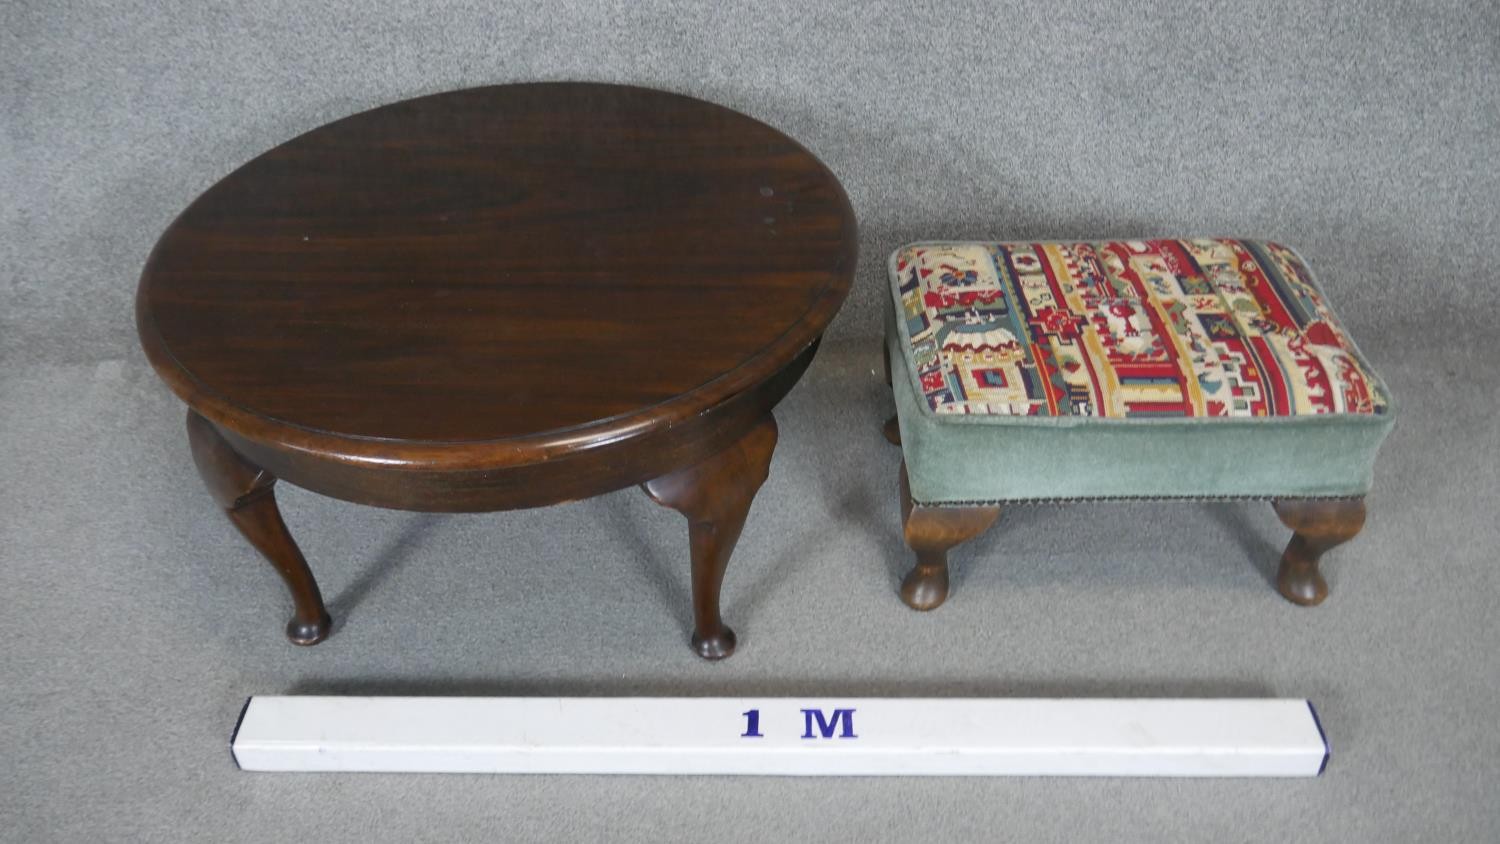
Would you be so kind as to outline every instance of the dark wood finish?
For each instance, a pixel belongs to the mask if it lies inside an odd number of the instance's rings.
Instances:
[[[911,498],[906,468],[903,461],[900,471],[900,483],[903,531],[906,544],[916,553],[916,563],[903,581],[900,592],[903,601],[914,609],[925,611],[935,609],[946,600],[949,590],[949,580],[947,554],[950,549],[980,535],[994,524],[1002,510],[997,506],[975,507],[941,507],[915,506]]]
[[[901,438],[899,426],[899,421],[897,415],[893,415],[882,425],[882,434],[889,443],[897,446],[901,445]]]
[[[186,417],[186,426],[192,455],[197,468],[212,497],[225,511],[236,528],[272,565],[285,582],[294,604],[294,613],[286,628],[286,636],[295,644],[312,645],[322,641],[330,633],[332,621],[323,603],[320,591],[303,555],[284,524],[274,496],[275,477],[241,457],[232,449],[212,424],[190,409]]]
[[[642,484],[644,491],[656,502],[681,512],[688,519],[691,553],[691,573],[695,626],[691,641],[695,650],[705,659],[720,659],[731,655],[736,645],[735,633],[722,622],[719,603],[720,591],[728,561],[740,534],[754,496],[767,477],[778,433],[774,417],[767,415],[734,444],[696,464]]]
[[[482,463],[468,469],[449,468],[433,471],[419,471],[364,462],[346,462],[249,439],[226,429],[224,433],[235,449],[287,482],[335,498],[387,508],[431,512],[485,512],[535,507],[577,500],[632,486],[700,461],[733,443],[775,407],[801,376],[815,355],[819,343],[814,342],[790,363],[761,384],[676,425],[661,424],[628,439],[534,463],[497,469]]]
[[[898,414],[893,414],[883,425],[882,432],[887,441],[894,445],[900,445],[901,441]],[[882,341],[882,356],[884,364],[884,378],[888,387],[893,387],[892,374],[892,365],[889,352],[889,345]]]
[[[590,84],[532,84],[473,89],[405,101],[346,118],[294,139],[242,166],[195,201],[162,236],[143,273],[137,302],[142,341],[164,379],[209,419],[243,435],[350,462],[424,470],[524,465],[602,446],[697,414],[766,381],[816,340],[847,292],[855,257],[855,222],[843,190],[823,165],[786,136],[744,115],[694,99],[646,89]]]
[[[1289,601],[1304,606],[1314,606],[1323,602],[1328,595],[1328,586],[1318,570],[1319,559],[1327,551],[1349,540],[1359,533],[1365,521],[1366,512],[1363,498],[1343,499],[1282,499],[1272,503],[1281,522],[1294,532],[1281,558],[1277,578],[1278,591]]]
[[[1366,512],[1363,499],[1285,499],[1272,502],[1280,521],[1294,532],[1281,558],[1277,578],[1278,592],[1291,602],[1305,606],[1320,605],[1328,595],[1328,586],[1317,569],[1323,553],[1357,536],[1365,521]],[[951,548],[986,531],[1000,515],[1001,507],[919,507],[912,504],[904,462],[900,477],[904,535],[907,543],[917,554],[917,563],[901,584],[901,598],[914,609],[931,610],[943,604],[949,592],[947,553]]]
[[[855,221],[836,177],[795,141],[745,115],[691,98],[642,88],[578,83],[547,83],[473,89],[409,100],[346,118],[293,139],[239,168],[196,200],[163,235],[142,272],[136,319],[143,346],[158,373],[249,467],[323,494],[375,506],[454,512],[514,509],[575,500],[669,476],[719,455],[758,428],[810,363],[823,330],[847,294],[855,261]]]

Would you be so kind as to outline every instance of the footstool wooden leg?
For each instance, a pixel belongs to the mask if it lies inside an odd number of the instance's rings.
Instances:
[[[1295,532],[1281,558],[1277,579],[1278,591],[1288,600],[1299,605],[1310,606],[1320,604],[1328,595],[1328,586],[1317,569],[1321,555],[1328,550],[1353,538],[1362,528],[1366,514],[1363,498],[1344,499],[1289,499],[1272,502],[1280,521]]]
[[[903,581],[900,592],[903,601],[913,609],[925,611],[935,609],[945,601],[949,590],[947,554],[950,549],[983,533],[997,520],[1001,511],[999,506],[976,507],[915,507],[911,498],[906,468],[903,461],[900,472],[904,539],[916,554],[916,564]]]
[[[643,484],[644,491],[659,504],[678,510],[688,519],[692,562],[691,574],[695,623],[691,644],[701,657],[716,661],[732,654],[736,645],[735,633],[723,623],[720,613],[720,591],[724,573],[755,494],[766,479],[778,435],[775,419],[769,414],[735,444],[697,464]]]
[[[887,441],[895,445],[901,445],[901,440],[897,414],[893,414],[884,424],[882,432]],[[888,343],[882,342],[885,381],[888,387],[893,387],[891,362]]]
[[[301,552],[284,524],[274,497],[275,477],[236,454],[209,421],[190,410],[186,422],[189,441],[196,466],[212,496],[225,510],[233,524],[273,566],[285,582],[294,602],[294,614],[286,629],[287,637],[297,645],[313,645],[325,639],[331,630],[331,619],[324,606],[318,586]]]

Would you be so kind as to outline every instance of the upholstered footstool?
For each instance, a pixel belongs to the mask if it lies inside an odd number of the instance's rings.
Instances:
[[[1328,593],[1318,569],[1320,555],[1359,532],[1377,450],[1393,424],[1390,394],[1338,323],[1302,258],[1275,243],[1222,239],[1074,243],[918,243],[901,248],[891,257],[886,362],[897,410],[885,433],[904,450],[901,480],[904,537],[917,559],[900,592],[913,609],[938,607],[948,594],[947,552],[992,526],[1006,503],[1127,499],[1268,499],[1293,536],[1280,561],[1277,583],[1281,594],[1297,604],[1318,605]]]

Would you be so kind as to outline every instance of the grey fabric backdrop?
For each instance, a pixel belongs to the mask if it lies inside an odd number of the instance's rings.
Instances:
[[[1500,374],[1496,370],[1500,9],[1495,2],[949,3],[394,2],[39,2],[0,3],[0,746],[0,840],[607,839],[1496,840],[1500,632],[1495,622]],[[300,652],[279,640],[284,593],[201,493],[182,445],[179,405],[154,378],[136,346],[130,309],[137,273],[156,236],[192,197],[253,154],[333,118],[405,97],[463,86],[531,79],[615,80],[662,87],[729,104],[790,132],[819,154],[844,181],[862,223],[860,278],[819,360],[780,413],[783,441],[726,583],[726,611],[743,649],[724,665],[703,666],[686,650],[686,549],[679,520],[630,492],[528,514],[444,519],[358,508],[288,489],[281,497],[342,626],[328,643]],[[875,434],[889,402],[875,370],[882,260],[912,238],[1187,234],[1234,234],[1287,240],[1312,261],[1349,326],[1406,407],[1378,471],[1369,527],[1330,564],[1335,596],[1315,612],[1286,606],[1265,582],[1285,533],[1263,505],[1130,505],[1017,509],[960,556],[956,597],[932,616],[906,612],[890,593],[905,560],[895,528],[895,456]],[[1326,777],[1314,783],[669,780],[618,778],[259,777],[235,773],[222,746],[245,693],[290,691],[590,694],[780,694],[1305,695],[1317,699],[1338,753]]]
[[[134,278],[157,233],[200,191],[249,157],[328,120],[394,100],[456,87],[520,80],[594,79],[654,85],[719,101],[785,129],[821,156],[844,182],[862,222],[862,273],[834,336],[875,335],[882,259],[897,244],[913,238],[1227,234],[1288,239],[1313,262],[1356,331],[1383,330],[1409,309],[1492,308],[1499,299],[1484,265],[1497,224],[1496,91],[1500,84],[1500,3],[1243,2],[862,3],[786,2],[743,4],[642,2],[484,3],[359,2],[70,4],[48,0],[9,9],[1,43],[6,146],[0,162],[4,221],[5,349],[51,346],[64,334],[69,357],[115,357],[128,342]]]

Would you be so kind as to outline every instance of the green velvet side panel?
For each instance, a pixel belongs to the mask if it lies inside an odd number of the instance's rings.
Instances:
[[[923,413],[899,342],[892,308],[887,311],[887,347],[893,363],[893,388],[913,500],[923,504],[1068,498],[1197,497],[1289,498],[1363,495],[1371,485],[1373,464],[1380,445],[1394,423],[1390,415],[1339,415],[1269,419],[1153,420],[1139,422],[1017,417],[1010,425],[995,417],[979,418]]]

